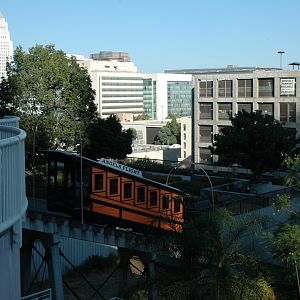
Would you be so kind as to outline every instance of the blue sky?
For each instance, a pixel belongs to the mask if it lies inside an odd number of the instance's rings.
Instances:
[[[294,61],[300,61],[300,41],[299,37],[300,23],[300,0],[252,0],[248,1],[238,0],[153,0],[149,1],[143,0],[0,0],[0,10],[4,15],[8,23],[11,36],[15,47],[20,45],[26,50],[36,44],[54,44],[56,48],[71,54],[81,54],[88,58],[90,54],[103,50],[122,51],[129,52],[131,58],[141,72],[161,72],[167,69],[194,68],[206,68],[225,67],[229,65],[267,67],[279,67],[279,59],[278,50],[283,50],[283,67],[287,69],[287,64]]]

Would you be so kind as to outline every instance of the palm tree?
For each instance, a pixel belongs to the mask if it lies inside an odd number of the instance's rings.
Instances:
[[[164,282],[160,280],[162,288],[161,299],[201,299],[218,300],[252,299],[268,300],[275,299],[274,293],[266,278],[262,275],[264,271],[259,265],[254,256],[248,253],[245,248],[245,241],[249,241],[249,237],[261,229],[266,220],[252,214],[237,218],[233,217],[226,209],[218,209],[214,212],[206,212],[191,216],[191,221],[185,225],[176,248],[177,256],[180,256],[177,262],[178,272],[173,271],[172,276],[168,277],[169,282]]]

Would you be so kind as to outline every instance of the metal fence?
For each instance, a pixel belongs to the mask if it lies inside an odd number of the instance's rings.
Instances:
[[[286,187],[261,194],[252,194],[214,190],[214,207],[225,207],[229,211],[235,215],[241,214],[263,208],[267,207],[271,207],[274,203],[278,195],[286,194],[290,196],[292,200],[295,196],[293,187]],[[194,210],[208,210],[212,208],[211,190],[208,188],[202,191],[202,198],[207,199],[200,201],[195,205]]]

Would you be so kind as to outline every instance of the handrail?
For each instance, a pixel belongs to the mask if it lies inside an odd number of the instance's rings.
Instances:
[[[20,118],[16,116],[4,116],[3,119],[0,119],[0,125],[6,126],[10,126],[14,127],[19,128],[19,124]]]
[[[21,129],[9,126],[0,126],[0,233],[6,230],[17,222],[21,220],[28,206],[25,189],[25,144],[26,133]]]

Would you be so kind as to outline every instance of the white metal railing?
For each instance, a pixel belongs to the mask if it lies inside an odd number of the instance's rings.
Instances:
[[[3,119],[0,119],[0,125],[5,126],[10,126],[14,127],[19,128],[19,124],[20,118],[16,116],[4,116]]]
[[[25,185],[25,152],[24,145],[26,134],[22,129],[9,126],[0,126],[0,233],[4,231],[19,221],[20,221],[26,210],[28,205],[26,196]],[[9,118],[7,124],[14,119],[13,118]]]
[[[47,289],[43,291],[42,291],[26,296],[22,297],[21,300],[51,300],[52,298],[52,296],[51,289]]]

